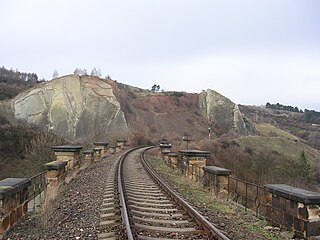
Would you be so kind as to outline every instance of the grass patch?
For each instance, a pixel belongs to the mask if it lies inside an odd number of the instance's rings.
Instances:
[[[236,142],[243,148],[248,147],[256,150],[257,151],[265,151],[265,149],[270,149],[268,150],[276,151],[284,155],[292,157],[294,159],[298,159],[300,156],[302,151],[306,152],[307,159],[312,163],[319,163],[320,155],[319,151],[314,149],[307,145],[302,142],[296,141],[281,137],[273,137],[251,136],[247,136],[245,137],[236,138]]]
[[[295,136],[287,132],[269,124],[265,123],[260,123],[262,124],[255,124],[256,129],[262,136],[269,137],[281,137],[286,138],[290,140],[297,140],[299,139]]]
[[[276,233],[265,230],[264,227],[263,223],[257,222],[259,223],[252,223],[244,224],[244,227],[250,231],[259,233],[268,239],[273,240],[280,240],[281,238]]]

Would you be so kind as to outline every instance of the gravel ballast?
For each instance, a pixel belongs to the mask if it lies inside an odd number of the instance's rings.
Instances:
[[[99,233],[100,211],[105,185],[111,166],[115,163],[120,154],[110,155],[100,161],[93,164],[79,173],[70,183],[66,184],[61,188],[57,197],[52,201],[48,205],[41,213],[28,215],[5,234],[3,239],[8,240],[31,240],[35,239],[39,240],[70,239],[96,239]]]

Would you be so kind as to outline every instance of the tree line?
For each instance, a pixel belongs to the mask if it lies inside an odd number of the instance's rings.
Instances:
[[[270,104],[268,101],[265,106],[267,108],[280,110],[284,110],[292,112],[303,113],[305,122],[310,123],[320,124],[320,112],[314,110],[310,110],[306,109],[303,111],[297,107],[295,107],[288,105],[283,105],[279,103],[274,104]]]
[[[34,83],[38,82],[38,78],[37,74],[33,73],[27,73],[18,71],[18,69],[14,70],[11,68],[10,70],[5,68],[3,65],[0,69],[0,82],[8,83],[13,82],[29,82]]]
[[[303,111],[297,107],[295,107],[288,105],[283,105],[279,103],[273,104],[269,104],[271,103],[267,102],[265,107],[268,108],[280,110],[284,110],[294,112],[298,112],[303,113]]]

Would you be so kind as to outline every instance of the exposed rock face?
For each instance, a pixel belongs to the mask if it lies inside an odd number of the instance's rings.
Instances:
[[[11,104],[15,118],[25,120],[29,123],[37,125],[44,128],[49,128],[54,130],[60,135],[70,138],[78,138],[87,137],[91,135],[105,135],[116,130],[126,131],[128,127],[125,119],[124,114],[121,110],[120,105],[113,93],[111,86],[107,82],[95,77],[86,76],[68,75],[43,84],[21,94],[12,100]]]
[[[206,92],[202,92],[199,97],[200,108],[203,113],[206,117],[208,119],[213,123],[219,128],[221,132],[227,133],[231,133],[233,132],[246,135],[252,133],[253,127],[243,116],[239,109],[238,105],[234,103],[229,99],[225,97],[217,92],[213,90],[208,89]]]

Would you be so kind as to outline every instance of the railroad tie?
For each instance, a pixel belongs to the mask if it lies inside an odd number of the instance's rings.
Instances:
[[[116,169],[112,168],[109,173],[110,175],[106,183],[105,188],[105,192],[103,198],[102,204],[100,210],[100,222],[99,227],[101,233],[97,235],[99,240],[113,240],[118,239],[117,232],[117,227],[120,223],[119,208],[119,204],[117,198],[117,186],[115,180],[116,179],[115,174],[115,170]]]

